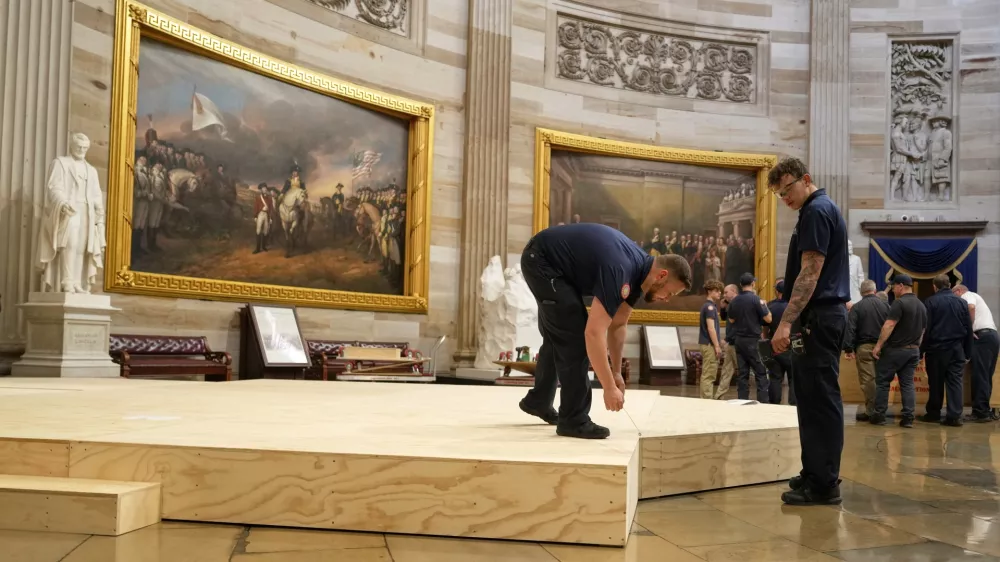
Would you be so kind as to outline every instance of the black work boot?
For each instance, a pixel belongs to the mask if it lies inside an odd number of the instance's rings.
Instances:
[[[837,483],[833,488],[823,491],[817,491],[812,488],[807,486],[803,486],[798,489],[783,493],[781,499],[785,504],[799,506],[828,505],[838,505],[842,503],[842,499],[839,486],[840,482],[839,479]]]
[[[556,425],[558,421],[558,415],[555,409],[550,406],[547,410],[540,409],[533,406],[526,401],[526,399],[522,399],[519,403],[519,406],[522,411],[526,413],[540,418],[547,423],[551,425]]]
[[[608,428],[595,424],[589,420],[582,424],[574,426],[562,425],[557,425],[556,435],[567,437],[572,437],[584,439],[604,439],[610,436],[610,432]]]

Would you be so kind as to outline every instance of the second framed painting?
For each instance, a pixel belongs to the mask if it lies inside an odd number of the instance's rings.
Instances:
[[[117,0],[109,168],[108,253],[105,270],[105,290],[164,297],[208,299],[364,310],[425,313],[428,308],[431,155],[434,105],[380,92],[302,68],[230,42],[131,0]]]
[[[778,162],[775,155],[690,150],[616,141],[539,128],[536,132],[534,222],[535,233],[550,226],[579,222],[601,223],[622,231],[650,256],[670,253],[684,256],[692,267],[693,288],[664,303],[646,303],[641,298],[631,318],[634,323],[697,325],[701,307],[706,297],[702,285],[713,278],[725,284],[736,284],[745,271],[755,274],[759,293],[766,299],[773,295],[772,279],[774,268],[776,198],[766,189],[767,172]]]

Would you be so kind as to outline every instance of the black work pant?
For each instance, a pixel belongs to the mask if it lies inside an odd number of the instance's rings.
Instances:
[[[847,324],[847,311],[843,304],[829,305],[812,305],[804,314],[802,335],[803,347],[802,352],[792,352],[792,366],[795,378],[796,408],[799,424],[802,466],[801,476],[805,485],[818,492],[825,492],[838,484],[844,440],[844,426],[843,405],[839,381],[840,359],[843,339]]]
[[[734,336],[734,340],[736,351],[738,370],[737,380],[738,384],[738,398],[742,400],[749,400],[749,375],[752,369],[755,377],[757,401],[763,403],[769,403],[767,370],[762,362],[758,348],[759,337]]]
[[[543,340],[539,350],[535,373],[534,388],[527,393],[526,401],[539,409],[549,408],[553,406],[557,385],[561,384],[559,416],[558,425],[566,427],[574,427],[590,421],[589,413],[592,401],[592,394],[589,376],[589,363],[586,346],[585,335],[588,314],[580,293],[561,276],[546,260],[543,253],[530,241],[521,255],[521,267],[526,282],[538,304],[538,327]]]
[[[971,359],[972,367],[972,414],[977,417],[986,417],[990,415],[991,411],[989,402],[993,387],[993,376],[1000,351],[1000,337],[996,330],[983,329],[975,333],[976,337],[973,341],[972,355]]]
[[[918,348],[883,348],[876,363],[876,385],[875,414],[885,417],[887,411],[890,387],[893,379],[898,378],[902,405],[901,417],[910,420],[914,419],[915,401],[914,372],[919,363],[920,354]]]
[[[931,418],[940,418],[942,406],[946,392],[947,400],[947,411],[946,418],[954,420],[960,420],[963,410],[963,373],[966,359],[961,340],[942,345],[940,349],[930,350],[925,353],[925,362],[928,379],[929,389],[926,412]]]
[[[791,363],[790,352],[786,352],[775,356],[771,360],[766,363],[769,371],[769,385],[768,390],[770,404],[781,404],[782,400],[784,381],[787,375],[789,392],[788,401],[788,405],[796,405],[796,399],[793,378],[792,361]]]

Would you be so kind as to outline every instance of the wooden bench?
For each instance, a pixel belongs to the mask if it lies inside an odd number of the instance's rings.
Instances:
[[[407,342],[378,342],[327,340],[308,340],[306,345],[314,366],[306,372],[307,378],[318,378],[326,380],[349,377],[353,380],[357,377],[351,373],[361,371],[357,375],[370,372],[372,379],[413,380],[432,379],[433,375],[426,372],[421,351],[410,348]],[[389,351],[383,357],[361,358],[345,357],[345,351],[355,348]]]
[[[174,376],[205,376],[205,381],[230,381],[232,376],[232,362],[230,354],[226,352],[215,352],[211,350],[205,337],[182,336],[117,335],[111,334],[109,351],[113,361],[121,366],[121,377]]]

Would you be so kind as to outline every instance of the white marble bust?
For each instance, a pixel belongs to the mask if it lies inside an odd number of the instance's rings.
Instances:
[[[106,246],[105,231],[105,212],[102,193],[97,170],[84,159],[90,147],[90,139],[82,133],[75,133],[70,140],[69,156],[56,157],[51,164],[47,181],[45,203],[42,216],[36,265],[42,270],[42,292],[88,293],[97,279],[98,270],[103,268],[103,254]]]

